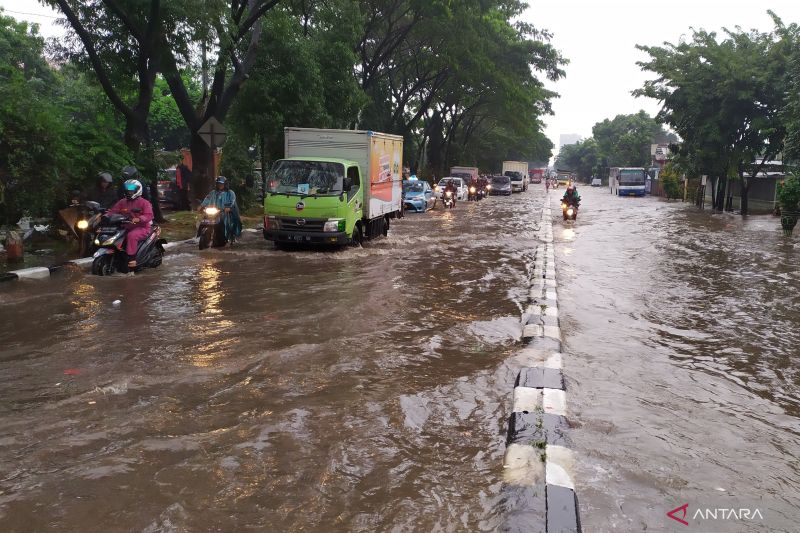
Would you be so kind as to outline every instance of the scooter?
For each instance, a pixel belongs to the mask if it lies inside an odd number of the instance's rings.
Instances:
[[[453,192],[449,190],[444,192],[443,199],[443,205],[445,209],[449,208],[453,208],[455,204],[455,200],[453,196]]]
[[[200,250],[204,250],[210,246],[215,247],[224,247],[228,241],[225,234],[224,221],[224,211],[214,206],[208,206],[202,209],[203,216],[198,227],[197,236]]]
[[[563,200],[561,204],[563,220],[573,220],[573,221],[577,219],[578,206],[566,203]]]
[[[76,223],[74,228],[79,240],[79,253],[80,257],[92,257],[97,248],[94,243],[96,236],[97,228],[99,227],[102,216],[107,210],[101,207],[99,203],[92,201],[88,201],[80,207],[80,217]]]
[[[127,232],[125,224],[131,221],[127,216],[120,214],[102,215],[102,217],[95,237],[94,243],[98,248],[94,255],[91,271],[93,275],[106,276],[111,275],[117,272],[125,272],[127,268],[128,257],[124,250],[124,243]],[[137,265],[133,272],[138,272],[146,268],[154,268],[161,265],[163,257],[165,240],[161,238],[161,231],[159,226],[153,225],[147,238],[139,243],[135,258]],[[138,210],[134,210],[135,215]]]

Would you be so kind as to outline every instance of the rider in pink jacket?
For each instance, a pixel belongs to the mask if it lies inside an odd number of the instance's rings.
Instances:
[[[128,268],[136,268],[136,262],[135,258],[139,242],[149,235],[153,217],[153,211],[151,203],[142,197],[143,186],[138,180],[127,180],[124,185],[125,198],[121,199],[109,210],[107,214],[122,214],[128,216],[132,221],[126,224],[127,233],[124,246],[128,259]]]

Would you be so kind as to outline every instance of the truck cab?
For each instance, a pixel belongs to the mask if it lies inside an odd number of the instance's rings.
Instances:
[[[265,199],[264,238],[279,243],[332,244],[346,245],[354,240],[360,241],[362,235],[354,234],[357,222],[362,218],[364,205],[362,172],[357,162],[342,159],[326,158],[308,158],[296,157],[276,161],[267,178],[267,187]]]

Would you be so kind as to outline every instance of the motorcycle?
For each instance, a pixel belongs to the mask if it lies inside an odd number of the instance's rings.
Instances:
[[[107,209],[101,207],[99,203],[93,201],[89,201],[79,207],[80,214],[74,228],[79,240],[79,253],[80,257],[92,257],[98,247],[94,244],[96,231],[99,226],[102,217]]]
[[[576,220],[577,218],[578,206],[562,201],[561,205],[562,211],[563,220]]]
[[[477,189],[474,185],[469,187],[468,196],[468,201],[477,201],[478,199],[477,193]]]
[[[125,224],[131,221],[127,216],[120,214],[107,215],[103,214],[95,238],[94,243],[98,248],[94,255],[91,271],[93,275],[107,276],[127,269],[128,258],[123,246],[127,232]],[[165,240],[161,238],[160,226],[152,225],[150,234],[139,244],[135,258],[137,265],[133,272],[138,272],[146,268],[154,268],[160,266],[163,258]],[[138,213],[135,209],[134,214]]]
[[[443,199],[443,205],[445,209],[449,208],[453,208],[455,204],[455,198],[454,200],[453,192],[449,190],[448,190],[444,192]]]
[[[208,206],[202,209],[203,216],[198,227],[197,236],[200,250],[204,250],[210,246],[215,247],[221,247],[225,246],[228,240],[225,234],[224,219],[224,211],[214,206]]]

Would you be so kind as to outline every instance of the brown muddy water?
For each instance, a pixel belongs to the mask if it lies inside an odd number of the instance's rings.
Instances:
[[[235,250],[173,252],[161,268],[133,278],[100,279],[73,272],[41,283],[17,282],[0,288],[0,531],[495,531],[505,526],[509,507],[502,483],[502,458],[515,369],[508,362],[517,351],[543,191],[536,191],[406,218],[394,225],[389,238],[341,252],[277,252],[253,235]],[[775,218],[717,216],[653,199],[618,199],[601,189],[582,188],[583,208],[576,224],[554,220],[567,399],[577,460],[574,476],[585,531],[798,531],[800,495],[800,244],[781,236]],[[766,522],[678,524],[665,515],[674,508],[733,504],[760,508]]]
[[[776,218],[717,215],[661,200],[612,197],[606,188],[583,188],[585,207],[577,224],[554,222],[565,356],[578,465],[575,475],[584,531],[800,531],[800,239],[783,237]],[[688,520],[688,527],[669,519],[665,513],[688,502],[691,517],[699,508],[724,507],[759,509],[765,521]]]
[[[41,283],[18,282],[0,288],[0,521],[1,531],[166,531],[495,530],[503,523],[507,504],[502,493],[502,457],[514,372],[504,361],[519,348],[520,317],[525,301],[543,193],[529,193],[411,215],[393,225],[390,236],[357,250],[280,253],[255,235],[233,250],[172,252],[161,268],[130,278],[97,278],[73,272]]]

